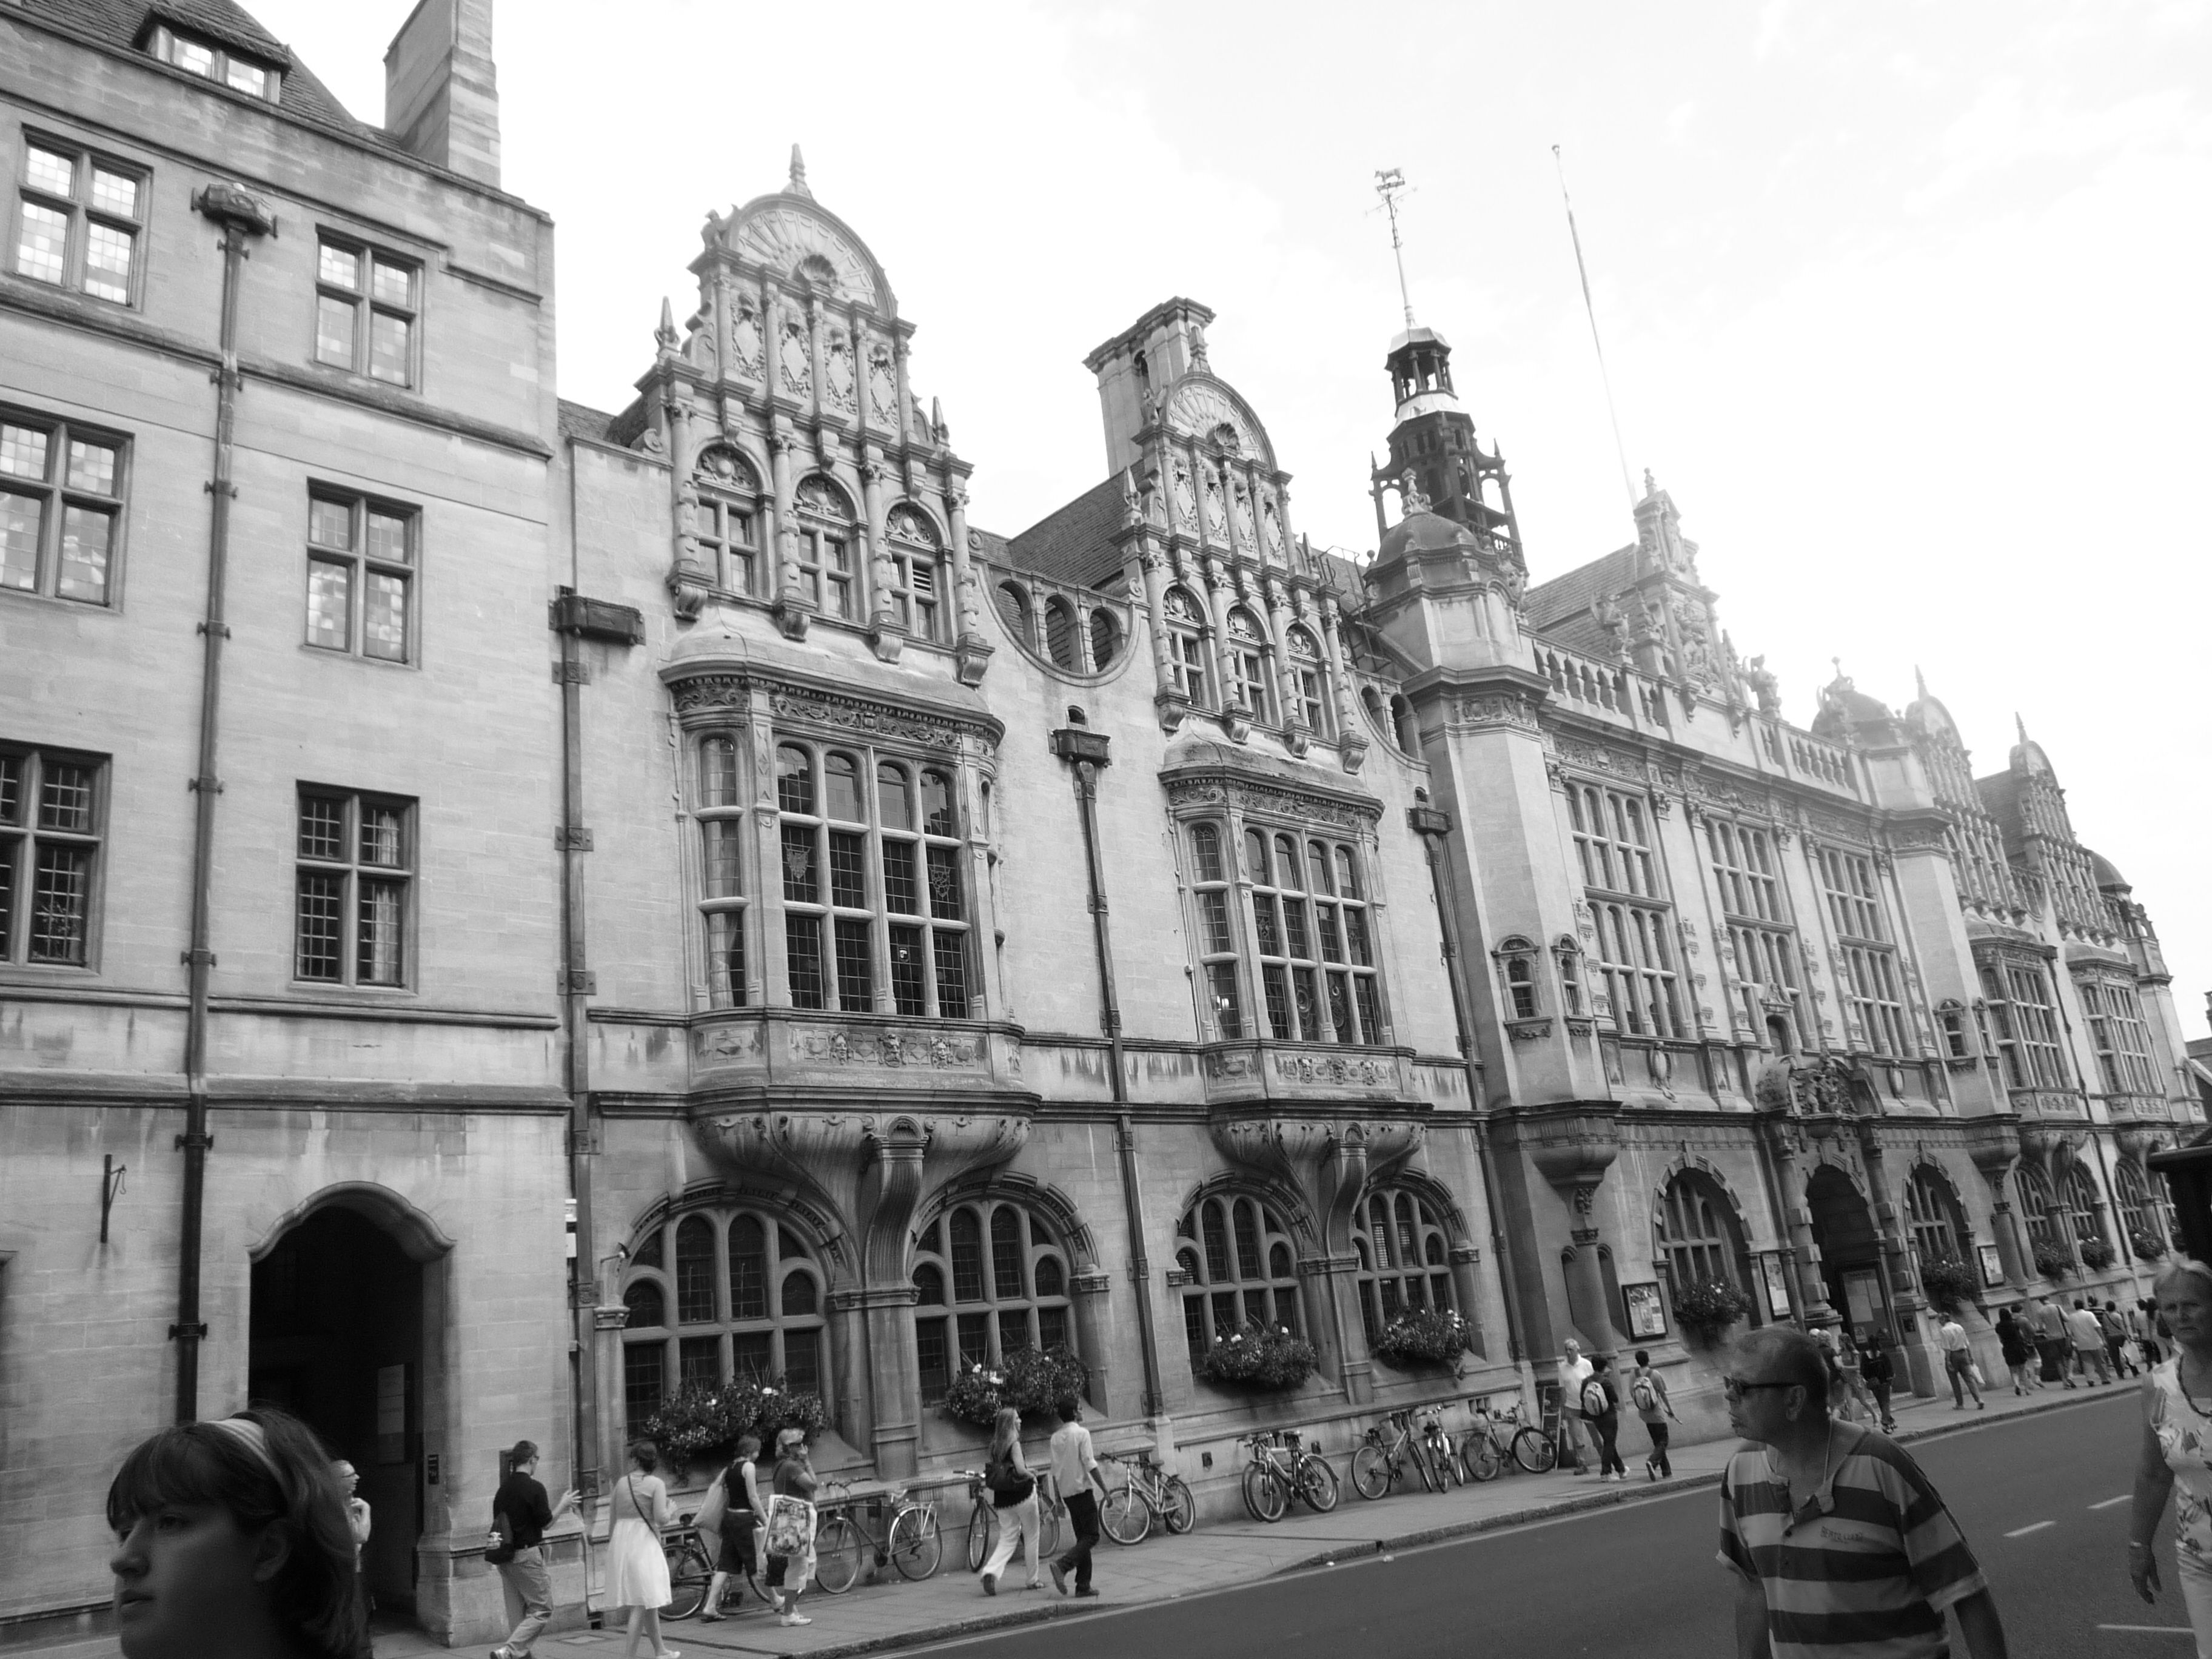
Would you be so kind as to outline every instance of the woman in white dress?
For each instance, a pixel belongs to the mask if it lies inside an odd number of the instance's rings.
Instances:
[[[2159,1311],[2173,1333],[2173,1352],[2143,1379],[2144,1433],[2136,1478],[2126,1565],[2136,1589],[2148,1602],[2162,1587],[2151,1546],[2170,1494],[2175,1498],[2175,1572],[2201,1659],[2212,1659],[2212,1267],[2178,1255],[2157,1275],[2153,1287]]]
[[[659,1530],[674,1518],[665,1485],[653,1472],[659,1456],[656,1445],[642,1440],[629,1446],[632,1469],[613,1485],[611,1498],[612,1525],[609,1541],[605,1603],[611,1610],[629,1609],[625,1659],[635,1659],[641,1632],[650,1636],[653,1659],[679,1659],[678,1651],[665,1645],[660,1632],[659,1610],[672,1599],[672,1586]]]

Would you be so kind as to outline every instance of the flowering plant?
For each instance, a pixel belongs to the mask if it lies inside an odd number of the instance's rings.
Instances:
[[[752,1432],[768,1444],[781,1427],[803,1429],[811,1442],[828,1424],[826,1406],[818,1393],[791,1390],[781,1376],[772,1378],[725,1385],[685,1384],[669,1395],[638,1428],[660,1448],[665,1460],[672,1466],[691,1465],[728,1456],[740,1436]]]
[[[2167,1253],[2166,1248],[2155,1235],[2145,1230],[2138,1229],[2130,1233],[2130,1242],[2135,1254],[2140,1259],[2146,1261],[2156,1261],[2163,1259]]]
[[[1962,1262],[1952,1258],[1940,1258],[1922,1262],[1919,1277],[1930,1302],[1944,1313],[1954,1313],[1974,1297],[1980,1288],[1977,1273]]]
[[[1395,1318],[1380,1334],[1372,1346],[1373,1357],[1401,1368],[1422,1364],[1449,1364],[1473,1347],[1473,1331],[1456,1311],[1413,1309]]]
[[[2057,1246],[2047,1243],[2037,1245],[2034,1253],[2034,1265],[2038,1274],[2053,1280],[2062,1280],[2070,1276],[2074,1265]]]
[[[2081,1241],[2079,1247],[2081,1257],[2085,1265],[2093,1271],[2100,1271],[2111,1266],[2116,1258],[2117,1253],[2113,1246],[2106,1239],[2099,1237]]]
[[[1255,1322],[1215,1342],[1196,1360],[1195,1375],[1208,1382],[1272,1391],[1286,1390],[1301,1386],[1318,1368],[1320,1356],[1315,1346],[1293,1334],[1285,1325],[1271,1327]]]
[[[1722,1279],[1685,1285],[1673,1297],[1675,1316],[1686,1330],[1710,1345],[1751,1310],[1749,1298],[1734,1285]]]
[[[1026,1346],[1007,1354],[996,1369],[977,1363],[956,1375],[942,1404],[946,1414],[981,1427],[993,1426],[1000,1408],[1011,1406],[1027,1417],[1050,1413],[1058,1399],[1084,1394],[1088,1376],[1079,1358],[1064,1343],[1045,1351]]]

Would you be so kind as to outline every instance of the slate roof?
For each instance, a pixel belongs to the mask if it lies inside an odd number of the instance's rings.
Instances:
[[[1122,561],[1110,538],[1122,524],[1123,507],[1120,476],[1116,473],[1005,543],[1005,562],[1036,574],[1079,586],[1097,586],[1118,576]]]
[[[120,54],[143,56],[142,40],[149,26],[161,21],[279,66],[283,71],[277,109],[296,118],[389,148],[398,148],[386,133],[355,119],[317,77],[252,15],[231,0],[17,0],[21,10],[33,18],[42,17],[97,39]]]
[[[564,398],[559,400],[557,415],[559,439],[580,438],[600,443],[611,443],[611,430],[615,416],[606,413]]]
[[[1633,543],[1528,591],[1524,601],[1528,629],[1570,649],[1602,656],[1611,651],[1610,639],[1591,614],[1592,605],[1626,588],[1635,579],[1638,549]]]

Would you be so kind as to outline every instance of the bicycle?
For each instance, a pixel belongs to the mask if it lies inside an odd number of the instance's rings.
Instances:
[[[1364,1498],[1380,1499],[1402,1477],[1408,1465],[1419,1474],[1425,1491],[1437,1491],[1437,1477],[1430,1469],[1423,1449],[1410,1425],[1407,1411],[1392,1412],[1388,1421],[1398,1431],[1395,1438],[1386,1442],[1381,1425],[1370,1425],[1352,1459],[1352,1479],[1355,1488]]]
[[[1291,1498],[1303,1499],[1316,1513],[1325,1513],[1334,1509],[1340,1497],[1340,1481],[1332,1466],[1315,1449],[1304,1444],[1297,1431],[1285,1430],[1253,1437],[1255,1467],[1264,1467],[1284,1489],[1285,1510]],[[1248,1508],[1254,1501],[1252,1467],[1247,1467],[1246,1478]],[[1276,1517],[1262,1515],[1259,1518],[1271,1520]]]
[[[967,1480],[971,1507],[966,1540],[966,1556],[969,1571],[980,1572],[994,1548],[998,1524],[994,1495],[986,1488],[981,1470],[954,1470],[954,1475]],[[1060,1522],[1048,1470],[1035,1474],[1039,1514],[1038,1558],[1046,1560],[1057,1554]]]
[[[697,1613],[703,1603],[714,1568],[690,1511],[679,1514],[677,1524],[661,1531],[661,1540],[672,1587],[671,1599],[659,1609],[663,1620],[682,1620]],[[586,1612],[597,1611],[589,1606],[590,1553],[593,1545],[587,1528],[584,1535],[586,1577]]]
[[[1487,1410],[1486,1400],[1476,1407],[1478,1419],[1485,1425],[1488,1444],[1500,1468],[1509,1457],[1511,1462],[1529,1474],[1542,1474],[1556,1467],[1558,1460],[1557,1425],[1547,1413],[1546,1425],[1540,1428],[1523,1421],[1522,1402],[1516,1398],[1495,1415]],[[1477,1474],[1478,1480],[1492,1477]]]
[[[888,1562],[909,1581],[924,1580],[936,1574],[941,1561],[941,1539],[936,1501],[913,1498],[903,1486],[895,1486],[855,1497],[852,1484],[825,1479],[814,1542],[816,1561],[814,1581],[826,1594],[845,1594],[858,1578],[865,1552],[878,1568]],[[871,1532],[865,1520],[866,1510],[887,1509],[882,1533]]]
[[[1115,1465],[1124,1470],[1124,1484],[1109,1492],[1101,1505],[1100,1525],[1106,1536],[1118,1544],[1133,1547],[1148,1535],[1156,1518],[1172,1534],[1187,1534],[1195,1526],[1195,1500],[1188,1485],[1179,1477],[1167,1474],[1151,1452],[1142,1451],[1130,1458],[1100,1453],[1100,1462]]]
[[[1445,1490],[1448,1483],[1455,1487],[1467,1480],[1457,1449],[1441,1424],[1441,1407],[1431,1407],[1415,1413],[1415,1420],[1420,1425],[1422,1450],[1430,1467],[1436,1472],[1437,1490]]]

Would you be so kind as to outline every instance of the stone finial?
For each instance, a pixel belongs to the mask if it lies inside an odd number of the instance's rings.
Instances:
[[[2016,729],[2020,743],[2025,744],[2030,741],[2025,727],[2024,719],[2016,710],[2015,714]]]
[[[1651,499],[1658,493],[1653,470],[1648,467],[1644,470],[1644,499]]]
[[[654,337],[659,353],[663,356],[673,356],[678,350],[681,340],[673,323],[672,304],[667,297],[664,296],[659,321]]]
[[[800,146],[795,142],[792,148],[787,193],[813,199],[807,180],[805,167]]]
[[[1430,504],[1422,489],[1416,471],[1409,466],[1401,476],[1401,518],[1408,518],[1417,514],[1425,514],[1430,510]]]

